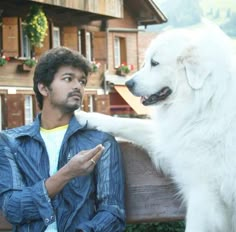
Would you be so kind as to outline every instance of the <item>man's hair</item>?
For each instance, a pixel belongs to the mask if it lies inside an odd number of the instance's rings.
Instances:
[[[52,82],[55,74],[61,66],[71,66],[75,68],[78,68],[85,73],[86,77],[88,76],[89,72],[93,71],[92,70],[90,62],[82,55],[77,51],[64,47],[57,47],[59,48],[54,48],[49,50],[42,55],[39,60],[35,69],[33,80],[34,84],[33,88],[35,93],[39,108],[42,109],[43,105],[43,97],[39,91],[38,88],[38,84],[40,83],[48,87],[49,87]]]

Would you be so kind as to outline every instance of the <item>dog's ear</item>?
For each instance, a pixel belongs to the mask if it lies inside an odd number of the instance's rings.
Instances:
[[[212,71],[213,71],[211,62],[207,60],[202,57],[197,49],[193,47],[191,47],[184,51],[184,52],[181,57],[181,60],[185,70],[188,83],[192,89],[201,89],[203,86],[206,79],[211,75]]]

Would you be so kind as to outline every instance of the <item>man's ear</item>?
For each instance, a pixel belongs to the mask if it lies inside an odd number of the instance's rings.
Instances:
[[[198,52],[197,48],[192,47],[185,50],[180,59],[183,65],[185,70],[188,83],[190,87],[197,90],[202,88],[206,80],[211,74],[213,71],[213,66],[211,62],[203,58],[205,57],[201,57],[200,53]]]
[[[47,96],[48,94],[48,87],[41,83],[38,83],[38,89],[42,96]]]

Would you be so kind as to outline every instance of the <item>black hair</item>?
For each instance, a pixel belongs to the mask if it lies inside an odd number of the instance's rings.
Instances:
[[[33,88],[35,93],[39,108],[41,110],[43,106],[43,97],[39,91],[38,88],[38,84],[41,83],[46,86],[49,87],[52,82],[55,74],[61,66],[71,66],[75,68],[78,68],[84,72],[87,78],[88,75],[92,70],[90,62],[82,55],[77,51],[64,47],[57,47],[59,48],[54,48],[49,50],[42,55],[39,60],[35,69],[33,80],[34,85]]]

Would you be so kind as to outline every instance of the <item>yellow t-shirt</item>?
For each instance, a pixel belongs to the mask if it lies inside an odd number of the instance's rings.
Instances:
[[[52,175],[56,173],[57,171],[58,162],[60,149],[61,149],[61,145],[65,134],[68,127],[68,125],[64,125],[66,126],[63,126],[48,130],[41,127],[40,129],[40,133],[45,143],[49,158],[49,162],[50,166],[49,168],[50,172],[50,175]],[[50,224],[45,231],[48,232],[57,232],[57,225],[55,221],[54,223]]]

